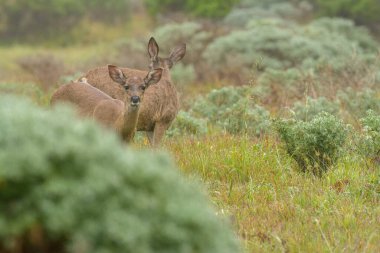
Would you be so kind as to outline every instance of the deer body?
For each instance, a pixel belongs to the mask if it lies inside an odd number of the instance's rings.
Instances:
[[[121,136],[124,141],[128,142],[132,140],[135,132],[140,110],[140,101],[142,99],[145,87],[157,82],[161,79],[162,69],[157,69],[149,72],[145,79],[134,76],[131,79],[126,77],[122,70],[111,65],[107,67],[110,78],[115,82],[120,83],[118,85],[123,87],[118,91],[122,94],[122,99],[115,99],[98,89],[86,82],[74,82],[61,86],[53,95],[51,99],[51,104],[55,104],[59,102],[68,102],[75,105],[80,116],[93,118],[104,126],[113,129]]]
[[[142,103],[137,124],[137,131],[146,131],[150,142],[154,146],[159,144],[166,131],[170,126],[172,122],[175,118],[179,110],[179,101],[177,92],[175,87],[171,80],[170,72],[169,72],[174,63],[180,60],[184,56],[186,47],[184,45],[172,51],[171,56],[165,59],[158,57],[158,45],[152,37],[148,45],[148,50],[151,60],[150,70],[159,68],[163,69],[161,79],[157,85],[152,85],[146,91],[144,97],[144,102]],[[85,77],[91,85],[106,93],[113,98],[123,100],[125,95],[120,87],[117,86],[107,74],[107,69],[106,66],[93,69],[86,73]],[[147,75],[145,71],[138,70],[127,68],[120,68],[126,75],[141,76]]]

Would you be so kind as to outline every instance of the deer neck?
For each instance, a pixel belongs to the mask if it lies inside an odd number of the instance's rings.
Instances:
[[[125,141],[129,141],[133,138],[134,134],[135,133],[139,115],[139,111],[140,107],[134,107],[130,105],[128,105],[127,107],[126,105],[125,111],[123,117],[123,123],[124,121],[122,132],[122,136]]]

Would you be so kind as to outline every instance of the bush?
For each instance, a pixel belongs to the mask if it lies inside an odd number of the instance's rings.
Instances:
[[[193,65],[185,65],[181,63],[179,63],[175,65],[171,71],[171,76],[173,81],[176,85],[178,87],[183,87],[186,85],[193,84],[196,78],[196,75],[195,70]]]
[[[377,161],[380,165],[380,114],[370,110],[367,113],[366,117],[362,118],[361,122],[363,126],[363,132],[360,143],[359,148],[359,152],[363,152],[364,156],[369,158],[372,160]]]
[[[348,22],[344,23],[341,19],[322,20],[317,20],[307,25],[300,25],[287,21],[279,19],[266,19],[262,20],[253,20],[248,23],[246,29],[234,31],[224,36],[219,37],[209,44],[203,54],[204,59],[222,75],[228,74],[233,76],[235,72],[240,73],[240,80],[247,76],[260,65],[259,70],[271,69],[282,70],[290,68],[300,68],[305,70],[315,68],[320,64],[334,59],[334,63],[347,61],[354,53],[364,57],[372,57],[377,54],[375,53],[377,44],[374,39],[369,36],[366,30],[359,28]]]
[[[332,102],[328,100],[324,97],[319,97],[315,99],[308,97],[307,97],[305,103],[300,102],[296,102],[291,110],[295,113],[294,114],[295,119],[305,121],[309,121],[313,119],[314,117],[323,112],[326,112],[332,115],[337,116],[339,113],[339,103],[337,102]]]
[[[57,0],[53,1],[47,0],[22,0],[12,1],[2,0],[0,3],[0,11],[2,18],[2,24],[0,32],[3,38],[7,38],[13,41],[26,41],[37,42],[43,39],[49,38],[50,39],[62,36],[67,36],[69,30],[78,25],[79,21],[88,16],[93,20],[98,20],[104,22],[114,22],[119,18],[126,19],[129,8],[129,1],[109,0],[110,1],[94,0]]]
[[[338,97],[342,105],[342,107],[350,113],[356,119],[360,118],[363,115],[370,109],[376,113],[380,113],[380,98],[377,91],[370,89],[371,88],[366,88],[360,91],[357,91],[351,88],[347,88],[346,90],[338,92]]]
[[[169,13],[175,11],[182,11],[202,17],[217,18],[225,16],[230,10],[233,6],[239,0],[211,0],[207,1],[197,0],[165,0],[161,1],[149,0],[145,0],[147,7],[151,14],[156,15],[159,13]]]
[[[36,54],[38,55],[33,55],[21,57],[17,62],[20,67],[23,71],[32,75],[36,82],[40,84],[41,88],[46,91],[57,85],[60,79],[65,73],[65,67],[63,61],[53,55],[49,54]]]
[[[284,70],[268,69],[256,79],[257,86],[262,88],[265,92],[261,97],[264,103],[280,109],[302,99],[306,96],[319,97],[325,97],[329,100],[337,100],[337,95],[343,106],[351,112],[351,107],[359,109],[361,107],[375,110],[377,103],[376,91],[373,89],[379,85],[379,81],[376,78],[378,64],[376,60],[370,60],[365,57],[359,56],[353,58],[341,59],[330,59],[329,62],[323,62],[310,69],[295,68],[291,68]],[[359,113],[355,112],[356,115],[364,115],[365,109]],[[365,95],[367,89],[373,90],[370,94]],[[369,99],[366,101],[360,101],[362,99]],[[355,99],[360,100],[356,104]]]
[[[310,121],[308,122],[296,120],[278,120],[275,124],[276,129],[282,141],[284,142],[287,153],[296,161],[299,167],[302,172],[310,172],[315,175],[320,176],[336,163],[341,154],[342,148],[345,143],[347,137],[348,131],[347,127],[339,120],[334,116],[327,113],[321,113]]]
[[[244,87],[224,87],[220,89],[211,91],[205,98],[199,98],[191,109],[191,111],[195,116],[208,119],[210,123],[219,127],[232,134],[237,134],[244,133],[252,135],[259,136],[267,130],[270,123],[269,118],[269,112],[259,105],[254,104],[252,97],[254,90],[248,86]]]
[[[169,137],[174,137],[188,135],[198,136],[200,135],[204,135],[208,132],[207,124],[206,120],[193,117],[189,112],[181,111],[180,111],[169,129],[165,134]]]
[[[298,3],[294,1],[290,2],[286,0],[282,0],[280,1],[243,1],[235,8],[225,17],[224,22],[229,25],[236,27],[244,27],[249,21],[254,20],[267,19],[272,18],[276,19],[281,18],[287,20],[297,20],[301,19],[311,11],[312,7],[309,3],[305,2]]]
[[[63,109],[51,111],[43,110],[16,97],[1,97],[0,102],[0,171],[0,252],[15,252],[174,252],[238,252],[235,239],[231,232],[220,223],[204,197],[195,186],[182,179],[171,161],[166,155],[145,151],[136,151],[123,148],[115,135],[107,133],[88,121],[79,122],[69,113]]]
[[[353,19],[358,22],[362,24],[366,24],[370,25],[378,23],[380,20],[378,13],[380,12],[380,2],[376,0],[355,0],[357,1],[337,0],[333,1],[327,0],[314,0],[316,3],[321,14],[329,16],[341,16],[341,17]]]

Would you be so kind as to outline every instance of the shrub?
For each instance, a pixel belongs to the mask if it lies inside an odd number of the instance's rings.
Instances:
[[[171,76],[173,81],[176,85],[177,86],[182,87],[186,85],[192,84],[195,80],[196,79],[196,75],[195,70],[193,65],[185,65],[181,63],[179,63],[175,65],[171,71]]]
[[[180,177],[172,162],[166,155],[123,148],[115,135],[107,133],[89,121],[78,121],[64,109],[49,111],[40,109],[35,106],[16,97],[1,97],[0,102],[0,133],[0,252],[15,252],[169,252],[238,252],[235,239],[231,232],[220,223],[204,197],[196,187]]]
[[[18,59],[18,64],[22,70],[32,75],[36,82],[40,84],[42,89],[46,91],[53,87],[57,85],[59,80],[65,73],[65,67],[63,61],[53,55],[49,54],[37,54],[35,55],[25,56]]]
[[[276,129],[282,141],[284,142],[287,153],[296,161],[299,167],[302,172],[310,172],[316,175],[320,176],[336,163],[341,154],[342,148],[347,138],[348,130],[344,124],[334,116],[327,113],[321,113],[310,121],[308,122],[297,120],[278,120],[275,124]]]
[[[328,100],[324,97],[319,97],[315,99],[308,97],[307,96],[305,103],[300,102],[296,102],[291,110],[295,113],[294,114],[295,119],[304,121],[308,121],[313,119],[314,117],[323,112],[326,112],[332,115],[337,116],[339,112],[339,103],[337,102],[333,102]]]
[[[280,1],[243,1],[235,8],[225,17],[224,22],[229,25],[236,27],[244,27],[248,22],[252,20],[256,20],[274,18],[281,18],[287,20],[296,20],[301,19],[306,15],[312,10],[312,6],[306,2],[296,3],[295,1],[289,2],[286,0]]]
[[[372,160],[377,161],[380,165],[380,114],[370,110],[367,113],[366,117],[362,118],[361,122],[363,126],[363,133],[361,137],[359,148],[359,152],[362,152],[364,155]]]
[[[205,119],[196,118],[192,116],[189,112],[181,111],[180,111],[169,129],[165,134],[169,137],[174,137],[178,136],[191,135],[195,136],[202,135],[206,134],[208,130],[207,125],[207,123]]]
[[[355,1],[339,0],[332,1],[328,0],[313,0],[315,1],[321,14],[329,16],[340,16],[353,19],[358,22],[364,24],[375,24],[380,21],[378,14],[380,11],[380,2],[376,0],[359,0]]]
[[[369,88],[366,88],[360,91],[355,90],[351,88],[347,88],[346,90],[338,92],[338,97],[341,103],[343,108],[349,112],[353,116],[357,119],[364,115],[368,110],[372,110],[376,113],[380,113],[380,98],[377,91],[373,90]]]
[[[159,27],[154,31],[154,35],[158,42],[160,47],[160,51],[164,52],[159,54],[163,56],[168,55],[170,50],[174,47],[182,43],[186,43],[188,49],[186,55],[183,61],[188,62],[197,62],[200,58],[201,54],[207,45],[208,41],[211,40],[212,33],[206,30],[201,24],[194,22],[186,22],[182,23],[170,23]]]
[[[199,117],[208,119],[210,123],[219,127],[232,134],[246,133],[252,135],[259,136],[267,130],[270,123],[269,118],[269,112],[259,105],[254,104],[252,97],[254,90],[248,86],[246,87],[224,87],[220,89],[211,91],[205,98],[202,98],[195,102],[195,103],[191,110],[193,114]]]
[[[219,37],[209,44],[203,54],[204,59],[211,65],[221,74],[228,72],[232,75],[235,72],[241,73],[240,78],[247,77],[253,69],[257,68],[258,63],[263,66],[259,69],[273,69],[282,70],[295,67],[305,69],[310,69],[315,68],[320,64],[334,59],[334,64],[339,61],[344,62],[354,54],[374,56],[376,51],[374,45],[378,45],[373,38],[369,36],[367,31],[352,25],[348,25],[344,26],[341,19],[333,19],[328,22],[316,21],[306,25],[300,25],[287,21],[279,19],[265,19],[263,20],[253,20],[248,23],[246,29],[234,31],[224,36]],[[334,29],[331,27],[350,27],[351,34],[343,29]]]
[[[53,1],[45,0],[29,0],[7,1],[2,0],[0,3],[0,11],[2,18],[2,26],[0,32],[3,38],[7,38],[13,41],[26,41],[37,42],[42,39],[66,36],[71,29],[78,25],[79,21],[87,16],[93,20],[98,20],[104,22],[115,22],[119,17],[126,18],[129,8],[129,1],[109,0],[110,1],[94,0],[83,0],[79,1],[73,0],[57,0]]]
[[[207,1],[195,0],[165,0],[161,1],[149,0],[145,0],[148,9],[153,15],[157,15],[159,13],[166,13],[174,11],[182,11],[199,16],[204,17],[217,18],[225,16],[230,10],[233,6],[239,0],[211,0]]]

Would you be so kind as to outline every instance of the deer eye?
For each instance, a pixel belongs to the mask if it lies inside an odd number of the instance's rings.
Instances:
[[[129,86],[127,85],[123,87],[125,88],[123,89],[128,90],[129,88]]]
[[[146,89],[146,86],[140,86],[141,89],[144,90]]]

